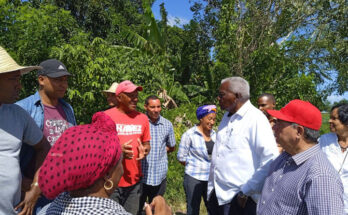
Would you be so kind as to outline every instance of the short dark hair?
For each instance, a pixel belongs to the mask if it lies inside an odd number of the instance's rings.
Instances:
[[[338,104],[332,107],[331,112],[335,109],[337,108],[338,110],[338,118],[343,124],[348,126],[348,104],[341,103],[339,104]]]
[[[263,97],[267,97],[275,106],[276,102],[274,95],[269,93],[263,93],[257,98],[259,99]]]
[[[303,125],[304,129],[304,138],[312,142],[317,143],[318,141],[319,136],[320,138],[320,131],[318,130],[311,129],[304,126]],[[293,126],[300,126],[296,123],[292,123]]]
[[[145,100],[145,105],[148,105],[149,104],[149,100],[155,100],[160,99],[155,95],[152,95],[148,96]]]

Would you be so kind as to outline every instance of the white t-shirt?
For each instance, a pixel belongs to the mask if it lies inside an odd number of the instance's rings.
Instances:
[[[20,202],[21,175],[19,161],[19,154],[23,142],[33,145],[37,144],[41,140],[43,136],[42,132],[27,112],[20,107],[14,104],[2,104],[0,107],[0,214],[18,214],[14,211],[14,207]]]

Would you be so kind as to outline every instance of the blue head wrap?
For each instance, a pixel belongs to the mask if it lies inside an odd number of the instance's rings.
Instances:
[[[196,115],[198,120],[199,120],[208,114],[212,113],[216,113],[216,106],[214,105],[204,105],[199,107],[198,107],[196,111]]]

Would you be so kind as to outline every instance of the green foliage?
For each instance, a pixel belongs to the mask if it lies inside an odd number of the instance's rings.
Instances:
[[[156,89],[159,89],[163,76],[157,68],[152,66],[156,58],[152,58],[142,55],[141,52],[133,51],[123,48],[111,46],[104,40],[100,38],[95,38],[90,44],[82,45],[65,44],[65,45],[53,48],[51,56],[59,59],[64,62],[69,70],[73,75],[68,83],[70,84],[67,95],[69,100],[73,105],[78,123],[88,123],[93,113],[105,109],[106,105],[105,99],[102,95],[102,90],[107,89],[110,83],[115,81],[120,82],[129,79],[135,83],[144,86],[144,92],[139,95],[156,94]]]
[[[5,47],[20,65],[36,65],[49,58],[56,58],[62,61],[73,75],[69,81],[69,87],[66,98],[73,106],[78,123],[90,123],[92,114],[107,108],[105,99],[101,92],[115,81],[119,82],[128,79],[143,87],[144,91],[139,94],[138,110],[143,110],[143,101],[149,95],[163,95],[163,103],[172,98],[179,107],[172,109],[163,109],[163,115],[173,122],[178,144],[183,133],[197,122],[195,112],[197,107],[204,104],[216,104],[217,91],[222,79],[234,75],[242,76],[249,81],[251,88],[251,100],[255,103],[257,96],[264,92],[274,93],[278,108],[297,98],[310,101],[322,110],[330,109],[326,96],[335,91],[340,95],[348,90],[346,17],[347,11],[346,2],[342,0],[327,1],[323,0],[306,1],[278,1],[252,0],[248,1],[222,0],[192,0],[193,21],[181,27],[167,25],[167,14],[164,3],[160,5],[161,21],[155,20],[151,7],[155,0],[52,0],[48,1],[34,0],[25,1],[13,0],[0,0],[0,45]],[[168,187],[166,196],[173,205],[180,205],[185,200],[182,184],[184,168],[178,163],[175,152],[169,155]],[[35,71],[23,77],[21,99],[35,92],[37,85]],[[323,114],[322,134],[328,132],[327,114]],[[217,123],[222,119],[223,111],[218,110]],[[329,85],[322,84],[331,80]]]
[[[331,132],[330,131],[329,123],[330,113],[322,113],[322,124],[320,129],[320,133],[321,135],[324,134]]]
[[[206,7],[197,0],[193,8],[196,14],[204,13],[204,16],[197,15],[200,21],[211,27],[209,31],[215,40],[215,56],[216,61],[213,68],[214,73],[219,81],[223,77],[235,75],[244,77],[250,82],[253,101],[261,93],[267,91],[278,91],[282,88],[280,98],[281,103],[296,98],[304,98],[321,107],[327,95],[335,89],[342,93],[347,89],[347,57],[345,38],[342,30],[346,24],[344,12],[346,12],[345,2],[340,0],[328,2],[323,0],[309,1],[260,1],[256,0],[242,1],[206,0]],[[338,82],[333,82],[333,88],[327,87],[323,90],[318,90],[318,85],[331,80],[336,73]],[[293,93],[297,87],[298,90]]]

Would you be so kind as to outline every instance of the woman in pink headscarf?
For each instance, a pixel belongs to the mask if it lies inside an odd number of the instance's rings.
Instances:
[[[106,115],[102,112],[98,112],[93,116],[91,124],[77,126],[67,129],[51,149],[46,158],[39,173],[39,186],[46,197],[55,200],[40,211],[39,215],[70,214],[91,214],[89,215],[102,214],[129,215],[120,204],[109,198],[109,197],[117,187],[118,182],[123,174],[122,157],[122,153],[114,122]],[[156,206],[155,210],[155,214],[170,214],[170,210],[162,197],[157,197],[151,205]],[[152,214],[151,210],[148,209],[146,214]],[[156,211],[156,209],[164,208],[160,211]]]

